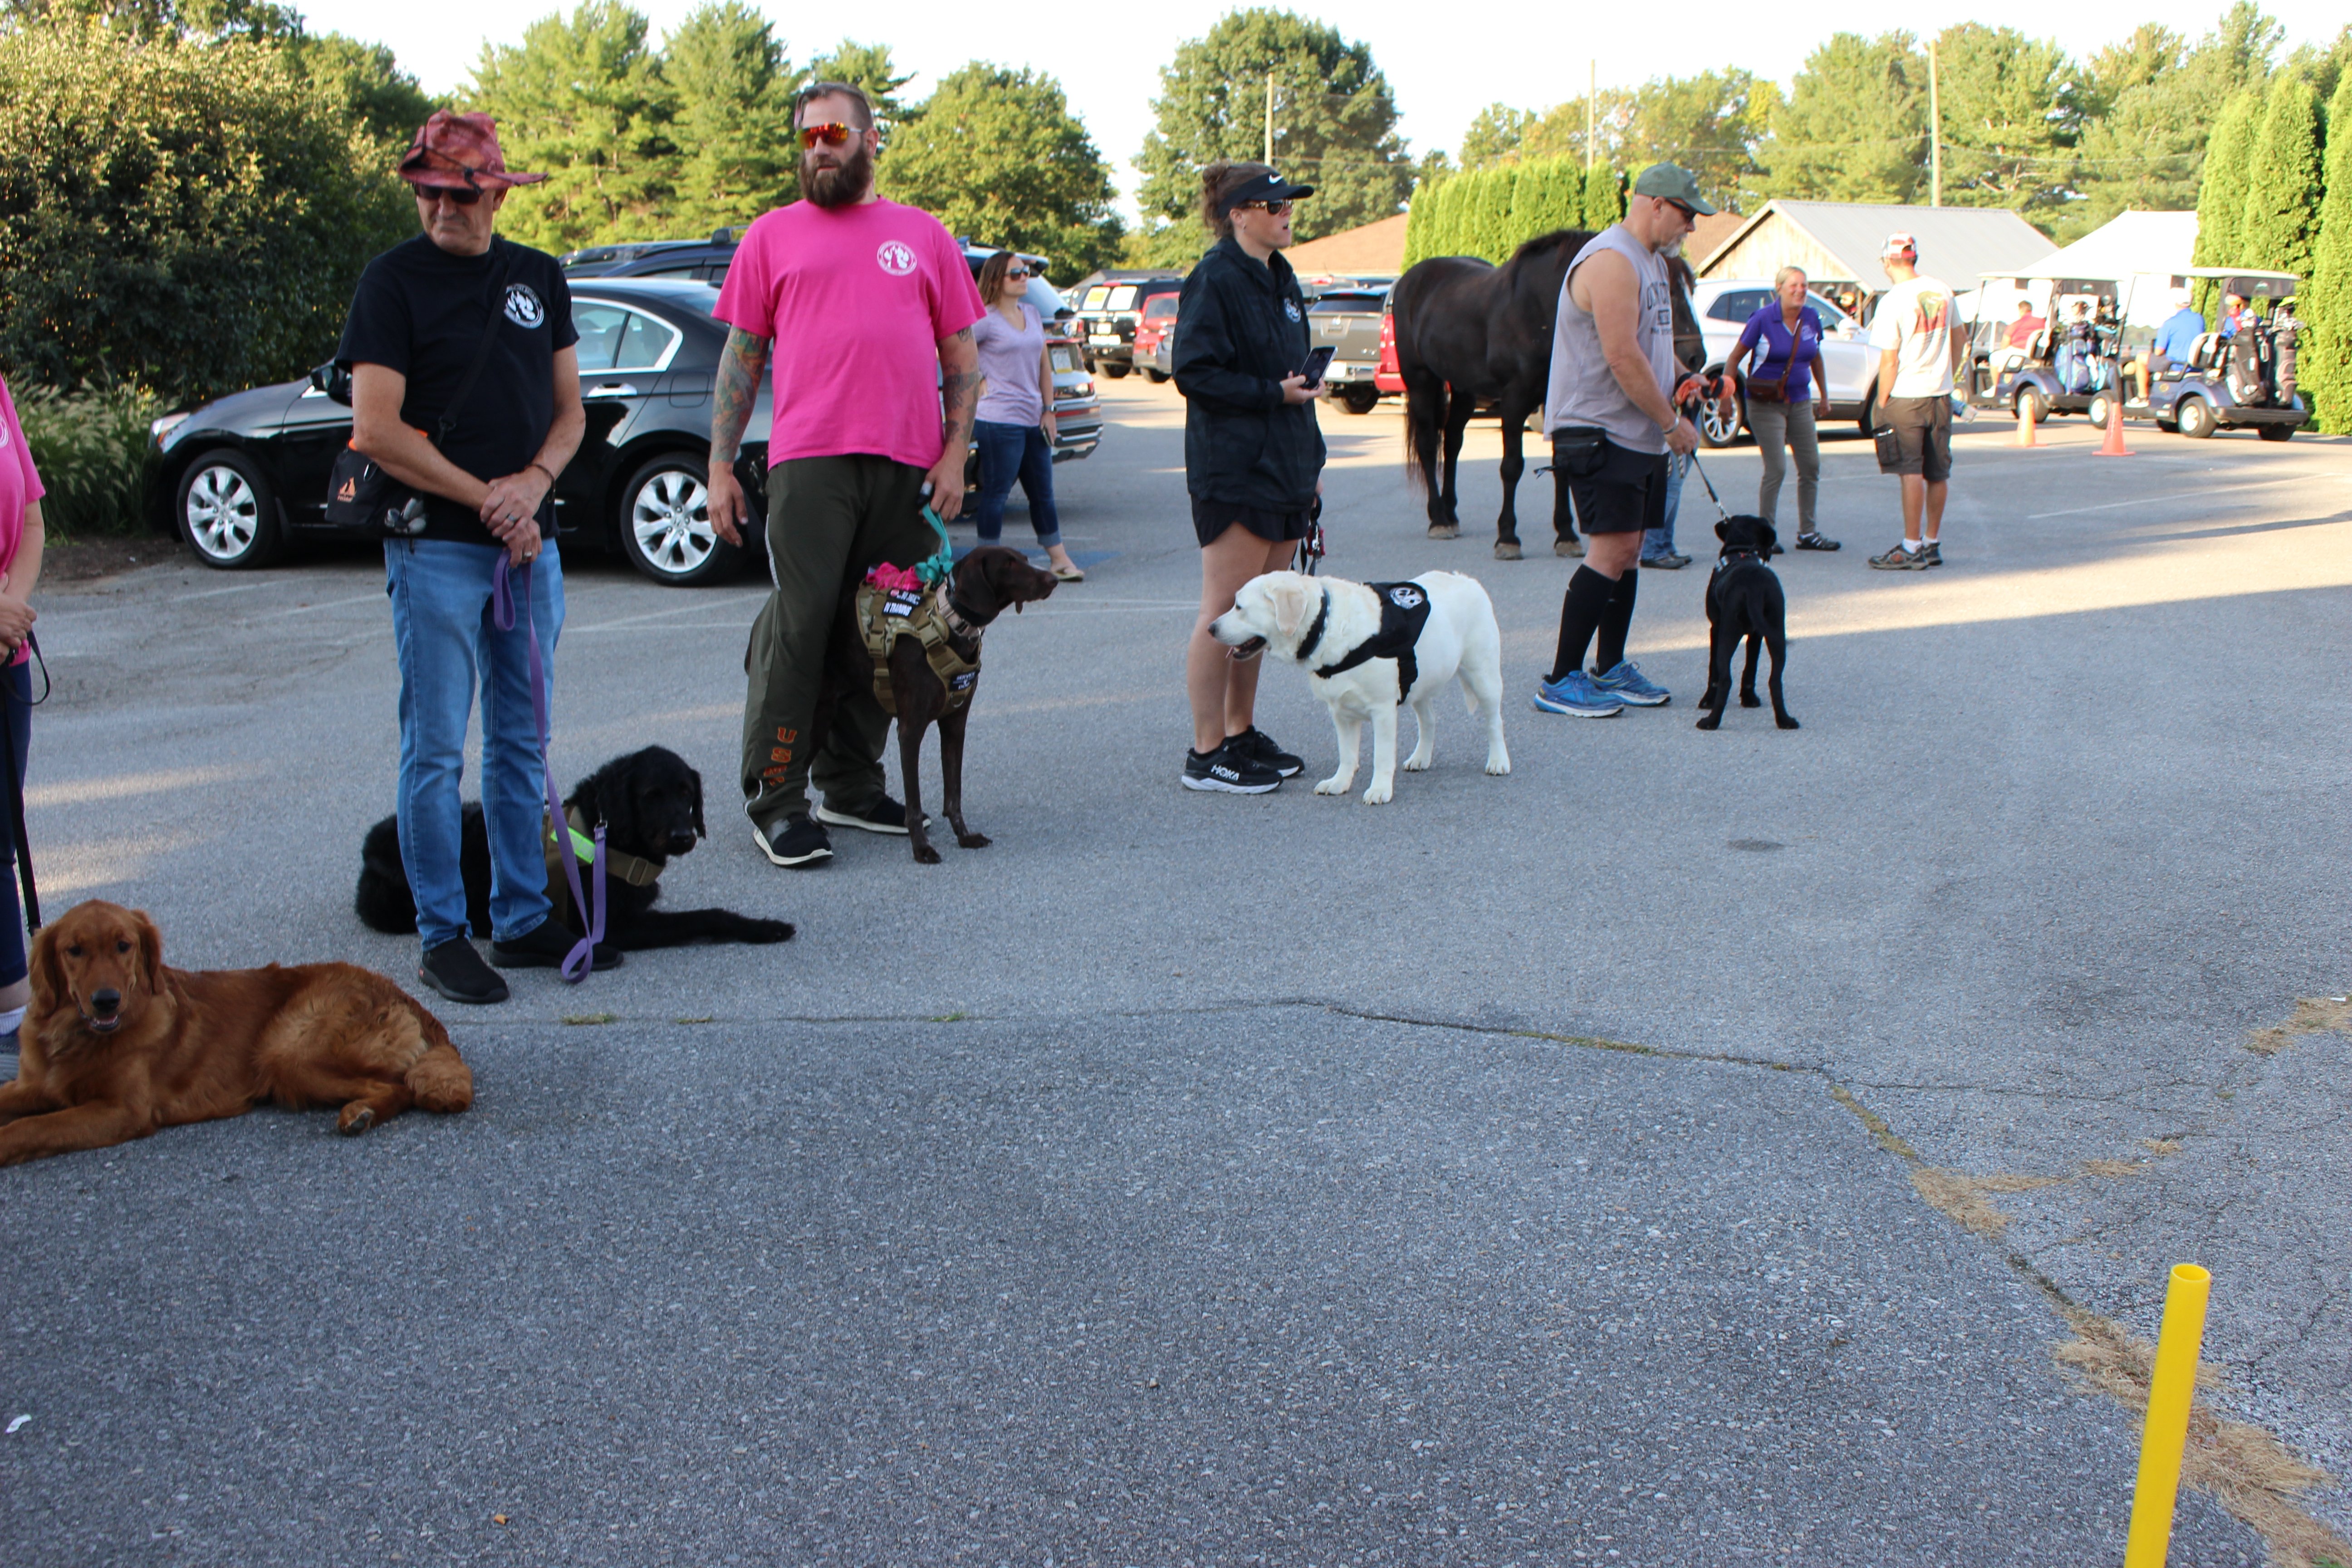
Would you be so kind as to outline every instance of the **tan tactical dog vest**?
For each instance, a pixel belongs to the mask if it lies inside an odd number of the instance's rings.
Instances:
[[[887,714],[898,716],[888,665],[891,649],[899,637],[913,637],[922,645],[926,660],[946,691],[948,712],[967,707],[975,689],[980,667],[977,658],[966,661],[953,649],[945,608],[945,583],[931,590],[884,589],[870,584],[860,586],[855,605],[861,635],[874,665],[874,694]]]

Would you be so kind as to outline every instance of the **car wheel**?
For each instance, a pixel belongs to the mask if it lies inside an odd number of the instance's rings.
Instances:
[[[2260,439],[2272,442],[2282,442],[2291,439],[2297,426],[2283,424],[2265,424],[2257,427]]]
[[[1111,379],[1119,379],[1125,377],[1132,367],[1129,363],[1104,361],[1099,363],[1099,374]]]
[[[1348,413],[1357,416],[1368,416],[1377,406],[1380,395],[1377,388],[1370,385],[1351,385],[1340,392],[1339,400]]]
[[[634,473],[621,490],[616,530],[622,552],[643,575],[666,585],[697,586],[720,583],[732,576],[740,565],[744,551],[719,539],[709,519],[707,465],[680,455],[668,455],[651,459]]]
[[[1722,412],[1722,405],[1713,398],[1703,399],[1697,428],[1701,442],[1709,448],[1726,447],[1735,443],[1740,435],[1744,416],[1744,398],[1736,398],[1728,417]]]
[[[2112,401],[2103,393],[2094,395],[2086,409],[2086,416],[2095,428],[2105,430],[2113,411]]]
[[[1169,374],[1153,367],[1146,367],[1145,374],[1148,381],[1154,384],[1165,384],[1171,379]]]
[[[2179,433],[2185,437],[2200,439],[2210,437],[2216,427],[2216,421],[2210,405],[2202,397],[2191,395],[2183,396],[2176,405],[2175,415]]]
[[[272,487],[251,459],[236,451],[223,449],[204,454],[192,462],[178,486],[176,515],[180,531],[204,564],[224,570],[258,568],[275,560],[282,552],[284,538]]]
[[[1875,410],[1876,389],[1874,384],[1864,389],[1855,423],[1861,435],[1865,439],[1874,438],[1876,431]]]

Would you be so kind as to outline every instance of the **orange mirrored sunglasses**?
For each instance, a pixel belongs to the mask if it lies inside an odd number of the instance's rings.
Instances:
[[[814,148],[821,142],[828,146],[837,147],[845,144],[858,134],[857,128],[839,122],[828,122],[803,127],[798,133],[803,149]]]

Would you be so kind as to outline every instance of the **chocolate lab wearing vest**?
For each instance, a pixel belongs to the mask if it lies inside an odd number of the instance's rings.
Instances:
[[[1800,729],[1799,721],[1785,710],[1781,678],[1785,655],[1785,598],[1780,579],[1766,563],[1776,545],[1776,531],[1760,517],[1739,515],[1727,518],[1716,526],[1723,548],[1706,590],[1706,602],[1711,628],[1709,679],[1696,728],[1710,731],[1717,729],[1729,698],[1732,658],[1743,637],[1748,644],[1739,695],[1743,708],[1760,706],[1755,687],[1759,651],[1768,647],[1772,659],[1768,689],[1779,729]]]
[[[1307,668],[1310,688],[1332,713],[1339,755],[1338,770],[1315,786],[1317,795],[1339,795],[1350,789],[1357,771],[1363,722],[1373,726],[1372,778],[1361,799],[1370,805],[1392,799],[1399,707],[1410,704],[1417,720],[1417,745],[1402,764],[1407,771],[1427,770],[1433,757],[1435,696],[1458,676],[1471,710],[1481,721],[1487,739],[1486,773],[1506,774],[1511,770],[1501,715],[1500,636],[1491,602],[1478,581],[1455,572],[1431,572],[1404,583],[1365,584],[1280,571],[1252,579],[1236,595],[1233,609],[1211,623],[1211,634],[1244,658],[1268,650]]]
[[[869,684],[885,710],[896,717],[907,825],[913,857],[919,864],[940,864],[940,857],[929,841],[920,795],[919,756],[925,733],[935,724],[940,735],[944,812],[962,848],[985,847],[992,840],[969,829],[963,815],[962,766],[966,727],[977,684],[983,633],[1003,610],[1048,598],[1057,584],[1053,574],[1032,566],[1018,552],[1001,546],[979,546],[966,554],[940,584],[917,593],[854,586],[836,614],[835,644],[810,728],[811,754],[822,750],[840,700],[857,683]]]

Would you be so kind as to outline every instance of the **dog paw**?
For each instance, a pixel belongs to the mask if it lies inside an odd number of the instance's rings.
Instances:
[[[356,1136],[369,1130],[374,1124],[375,1115],[373,1109],[364,1105],[354,1104],[345,1107],[339,1119],[338,1131],[344,1136]]]
[[[1390,803],[1393,796],[1392,786],[1375,784],[1367,789],[1361,797],[1364,804],[1370,805],[1376,805]]]
[[[1408,757],[1402,765],[1405,771],[1412,772],[1426,771],[1432,766],[1433,757],[1416,754]]]
[[[759,920],[749,922],[743,941],[750,943],[766,944],[791,941],[796,933],[796,927],[789,921]]]
[[[1485,769],[1486,774],[1497,776],[1508,774],[1512,768],[1507,757],[1493,757],[1488,760]]]
[[[1347,793],[1352,782],[1352,775],[1334,775],[1318,782],[1314,787],[1314,793],[1319,795],[1336,795]]]
[[[1739,699],[1740,706],[1744,709],[1755,709],[1762,706],[1761,700],[1754,691],[1742,691]]]
[[[1717,729],[1721,721],[1721,711],[1717,710],[1706,715],[1696,721],[1696,728],[1702,731],[1713,731]]]
[[[1792,716],[1785,715],[1779,716],[1776,721],[1779,728],[1784,731],[1793,731],[1801,728],[1799,721]]]
[[[966,849],[975,849],[988,847],[992,841],[987,836],[976,833],[959,833],[957,837],[959,845]]]
[[[929,865],[937,865],[942,861],[939,851],[927,843],[915,845],[912,851],[914,859],[919,864]]]

